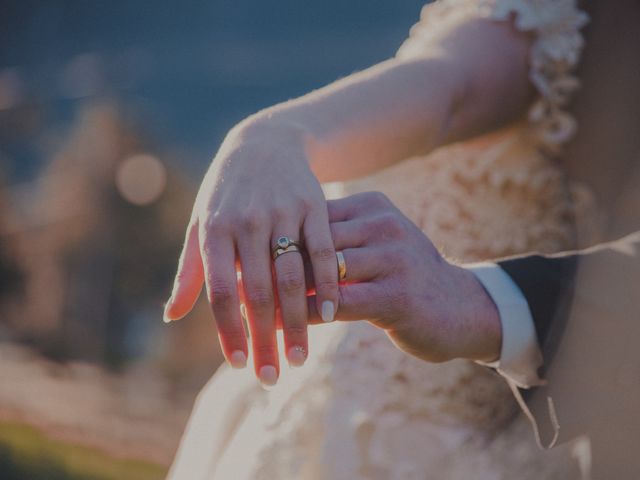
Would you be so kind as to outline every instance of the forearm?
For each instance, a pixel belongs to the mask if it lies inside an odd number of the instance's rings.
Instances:
[[[252,117],[248,123],[268,128],[296,129],[304,136],[311,167],[321,181],[344,180],[370,173],[412,156],[427,153],[444,144],[464,139],[495,128],[521,114],[528,102],[530,87],[527,80],[527,63],[528,39],[507,24],[461,17],[450,21],[433,34],[433,40],[419,58],[405,59],[394,58],[338,81],[297,99],[274,106]]]
[[[452,104],[459,94],[456,90],[455,79],[448,68],[444,67],[446,60],[433,58],[409,62],[392,59],[355,74],[287,104],[274,108],[274,116],[285,122],[291,122],[301,126],[306,135],[307,150],[311,167],[321,181],[345,180],[368,174],[411,156],[430,151],[441,143],[448,117],[453,108]]]

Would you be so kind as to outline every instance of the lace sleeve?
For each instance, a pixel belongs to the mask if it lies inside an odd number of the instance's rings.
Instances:
[[[576,131],[576,121],[565,109],[572,94],[579,85],[578,79],[571,73],[579,59],[584,40],[579,30],[589,21],[586,13],[578,8],[575,0],[439,0],[424,7],[421,13],[421,19],[411,30],[410,35],[397,52],[397,57],[406,58],[420,55],[428,43],[430,27],[454,10],[465,9],[483,17],[499,20],[512,20],[519,30],[532,33],[536,36],[530,52],[530,79],[539,95],[530,108],[528,117],[532,133],[543,148],[555,153]]]

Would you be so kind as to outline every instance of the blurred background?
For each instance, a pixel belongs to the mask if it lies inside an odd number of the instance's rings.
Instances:
[[[389,0],[304,2],[299,0],[119,1],[76,0],[72,1],[4,0],[0,2],[0,479],[147,479],[164,478],[196,394],[221,362],[215,330],[206,302],[201,302],[186,320],[165,326],[161,319],[197,185],[226,132],[242,118],[262,108],[299,95],[392,56],[418,17],[423,0]]]

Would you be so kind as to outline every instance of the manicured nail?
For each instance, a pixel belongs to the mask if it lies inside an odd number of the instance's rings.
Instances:
[[[230,357],[229,362],[232,367],[236,369],[241,369],[246,367],[247,362],[247,358],[244,352],[239,350],[235,350],[237,351],[233,351]]]
[[[297,368],[295,367],[300,367],[305,363],[306,357],[306,352],[304,348],[300,346],[294,346],[289,349],[288,354],[288,360],[290,367]]]
[[[259,379],[263,386],[267,387],[271,387],[275,385],[277,381],[277,372],[275,367],[270,365],[265,365],[260,368],[259,375]]]
[[[324,322],[332,322],[334,319],[334,306],[333,302],[327,300],[322,303],[322,310],[321,315]]]

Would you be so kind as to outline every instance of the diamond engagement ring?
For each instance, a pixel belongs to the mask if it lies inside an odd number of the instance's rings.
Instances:
[[[282,236],[277,239],[276,244],[272,251],[272,256],[273,260],[274,260],[283,254],[291,252],[300,252],[304,248],[301,242],[295,241],[286,236]]]

